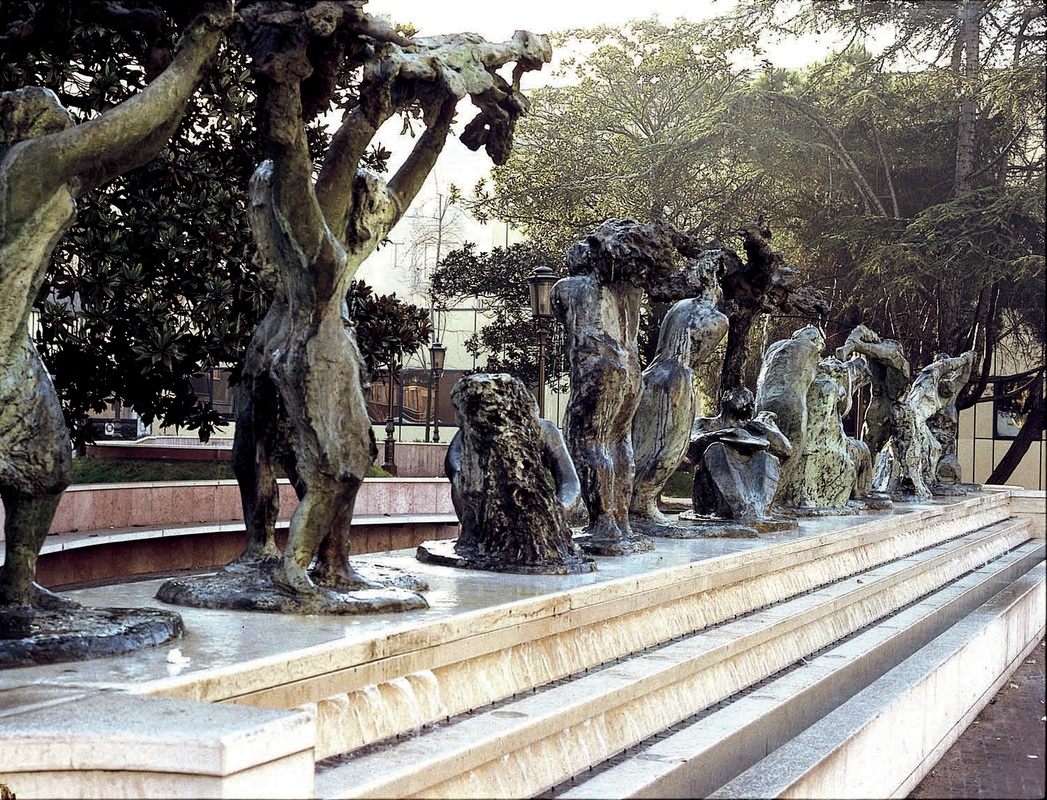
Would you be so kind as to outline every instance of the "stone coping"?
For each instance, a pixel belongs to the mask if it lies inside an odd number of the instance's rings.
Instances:
[[[73,485],[63,494],[51,525],[50,534],[105,531],[129,528],[167,528],[191,525],[211,525],[242,522],[243,515],[239,488],[235,480],[205,480]],[[362,518],[375,516],[454,513],[447,478],[369,478],[365,480],[357,497],[356,516]],[[281,519],[289,519],[299,502],[289,481],[278,480]],[[0,526],[0,542],[5,537]],[[4,518],[0,507],[0,524]]]
[[[41,550],[41,555],[103,545],[148,539],[203,535],[214,533],[245,533],[245,526],[241,521],[207,525],[170,526],[159,528],[129,528],[56,534],[50,536]],[[385,525],[450,524],[458,521],[455,514],[410,514],[353,516],[352,527],[366,527]],[[287,530],[290,520],[277,520],[276,530]],[[0,564],[4,563],[4,555],[0,551]]]
[[[597,557],[598,571],[583,575],[535,576],[460,570],[417,562],[413,550],[360,555],[361,561],[399,567],[430,581],[429,610],[399,614],[380,614],[352,618],[290,617],[240,612],[178,608],[186,623],[187,635],[179,647],[192,661],[175,671],[170,671],[163,652],[150,651],[98,661],[0,671],[0,691],[16,679],[96,686],[118,686],[127,689],[154,681],[149,691],[160,691],[190,681],[200,672],[213,672],[217,680],[228,669],[240,670],[254,660],[286,662],[306,653],[322,658],[324,650],[375,641],[375,653],[386,653],[396,636],[424,636],[423,629],[487,614],[504,605],[511,622],[537,602],[548,614],[564,603],[571,608],[583,600],[575,594],[582,588],[592,603],[640,583],[667,579],[682,567],[692,574],[723,570],[725,560],[745,566],[766,560],[760,552],[770,547],[782,553],[814,546],[827,535],[857,527],[891,525],[896,517],[916,519],[941,513],[943,508],[972,498],[939,499],[923,504],[899,504],[891,511],[850,516],[803,519],[796,531],[771,533],[756,539],[659,540],[654,551],[626,557]],[[169,607],[154,598],[159,579],[67,591],[62,593],[86,605]],[[994,503],[991,491],[980,496]]]
[[[100,440],[88,446],[87,453],[89,457],[112,459],[139,458],[154,460],[177,461],[230,460],[232,451],[232,438],[212,439],[207,443],[201,443],[194,437],[148,437],[138,440]],[[444,460],[447,444],[439,442],[396,442],[395,466],[401,476],[444,477]],[[376,430],[376,438],[383,444],[384,428],[380,431]],[[384,461],[380,460],[375,463],[380,466]]]
[[[10,723],[18,715],[19,739],[11,741],[1,738],[8,763],[31,764],[39,771],[67,767],[71,761],[80,770],[183,772],[189,763],[195,773],[219,776],[241,771],[259,760],[268,761],[312,746],[313,737],[309,715],[261,709],[247,710],[234,705],[194,703],[157,697],[149,705],[149,713],[142,713],[141,699],[121,692],[105,692],[101,694],[74,693],[65,698],[56,693],[27,717],[12,707],[6,712]],[[117,748],[101,746],[115,740],[134,745]],[[268,729],[265,738],[257,736],[258,725]],[[62,736],[63,747],[55,748],[56,737]]]
[[[66,493],[104,489],[167,488],[185,486],[227,486],[236,487],[238,482],[234,479],[210,479],[204,480],[127,482],[123,483],[92,483],[74,484],[66,489]],[[380,484],[413,483],[422,484],[447,482],[445,478],[427,477],[367,477],[364,484],[371,483]],[[287,479],[281,478],[276,481],[281,485],[291,485]]]
[[[774,532],[755,539],[658,539],[654,550],[623,557],[597,557],[597,572],[566,576],[534,576],[462,570],[420,563],[411,552],[374,558],[424,578],[430,585],[430,608],[416,614],[388,615],[380,622],[365,619],[338,638],[283,655],[276,654],[254,661],[163,679],[139,690],[171,697],[248,702],[248,697],[269,695],[274,678],[281,685],[304,687],[338,673],[344,690],[377,681],[368,665],[411,670],[436,668],[429,655],[449,664],[476,650],[500,649],[543,629],[547,634],[587,617],[592,623],[626,603],[640,607],[656,601],[660,605],[736,583],[750,583],[758,576],[817,558],[852,552],[859,542],[884,542],[889,550],[902,532],[916,533],[936,527],[988,525],[1008,516],[1009,494],[983,493],[974,497],[946,498],[919,504],[897,504],[892,510],[854,515],[802,519],[796,529]],[[300,695],[282,707],[292,707],[306,699]],[[435,643],[443,645],[439,653],[431,649]],[[394,666],[402,661],[412,667]]]
[[[161,447],[178,448],[191,447],[205,449],[232,449],[234,438],[230,436],[220,437],[213,436],[206,442],[202,442],[197,436],[160,436],[150,435],[134,440],[113,439],[96,441],[90,446],[95,447],[99,446],[131,449],[145,447]]]

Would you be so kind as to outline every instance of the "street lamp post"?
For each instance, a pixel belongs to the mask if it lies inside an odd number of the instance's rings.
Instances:
[[[545,418],[545,395],[546,379],[545,370],[549,327],[552,316],[551,299],[551,287],[559,278],[549,266],[538,266],[528,280],[530,297],[531,311],[537,323],[539,338],[539,375],[537,396],[538,394],[539,417]]]
[[[387,406],[386,437],[384,443],[384,462],[381,468],[393,476],[397,476],[398,472],[395,462],[395,441],[394,437],[395,423],[393,412],[394,385],[393,380],[395,372],[394,366],[391,362],[388,367],[387,380]]]
[[[446,347],[439,342],[434,342],[430,348],[434,382],[433,403],[433,442],[440,443],[439,430],[439,407],[440,383],[444,368],[446,352]]]

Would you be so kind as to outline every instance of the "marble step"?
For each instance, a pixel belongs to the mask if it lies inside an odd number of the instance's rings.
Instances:
[[[1016,519],[1001,521],[856,573],[814,590],[792,592],[791,598],[664,645],[626,655],[620,661],[450,721],[318,766],[316,795],[327,797],[485,796],[534,796],[552,787],[871,624],[1028,541],[1028,522]]]
[[[964,731],[1044,636],[1047,601],[1045,566],[1042,562],[939,636],[798,735],[709,796],[713,798],[778,798],[907,797]]]
[[[298,709],[315,714],[317,721],[317,759],[342,754],[600,666],[630,654],[705,629],[859,572],[950,540],[1008,517],[1006,497],[987,495],[956,503],[872,519],[856,519],[853,526],[740,552],[497,607],[376,641],[326,647],[314,658],[301,654],[286,663],[267,662],[263,671],[245,667],[237,676],[221,675],[210,687],[238,690],[235,697],[211,697],[245,704]],[[192,679],[205,697],[210,694],[206,676]],[[246,681],[255,682],[256,688],[246,692]]]
[[[1030,570],[1043,569],[1044,540],[1031,540],[950,583],[883,620],[835,644],[701,714],[636,747],[608,763],[560,786],[546,796],[560,798],[707,797],[786,743],[935,639],[980,609],[1000,593],[1030,580]],[[756,783],[739,781],[724,796],[760,797]],[[882,784],[869,794],[882,796]]]

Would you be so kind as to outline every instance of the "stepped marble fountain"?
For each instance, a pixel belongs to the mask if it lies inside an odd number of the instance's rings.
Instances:
[[[596,558],[598,570],[585,574],[535,575],[458,570],[418,562],[410,550],[360,557],[365,563],[412,569],[429,583],[427,610],[359,617],[291,616],[184,608],[187,633],[177,646],[96,660],[0,671],[0,781],[21,798],[67,796],[461,797],[466,796],[905,796],[1044,633],[1044,493],[1000,488],[847,516],[802,518],[797,527],[750,538],[666,539],[653,552]],[[155,606],[156,580],[68,592],[79,602]]]
[[[563,440],[511,378],[478,382],[472,431],[454,442],[449,462],[455,508],[463,522],[456,542],[349,557],[354,506],[376,448],[361,389],[362,357],[344,313],[348,280],[404,213],[430,172],[466,96],[477,109],[462,141],[505,164],[517,119],[529,108],[518,79],[552,60],[548,38],[522,31],[500,45],[466,34],[410,40],[352,0],[292,4],[257,1],[214,5],[191,20],[162,79],[89,122],[74,126],[54,95],[39,87],[4,93],[0,185],[15,201],[0,208],[0,394],[0,482],[5,510],[5,558],[0,571],[0,720],[0,797],[642,797],[906,796],[1045,632],[1044,493],[961,485],[953,460],[956,394],[970,373],[971,354],[935,359],[906,389],[883,366],[908,375],[873,331],[859,330],[835,356],[823,357],[824,333],[809,327],[768,348],[752,410],[706,418],[712,429],[694,431],[693,370],[727,336],[723,391],[740,389],[751,324],[767,307],[826,310],[802,293],[761,219],[741,227],[747,261],[718,245],[709,248],[667,225],[609,218],[567,251],[566,276],[551,289],[551,313],[564,325],[572,390]],[[173,128],[229,27],[258,87],[258,128],[268,154],[250,181],[249,214],[261,266],[275,286],[273,304],[252,337],[243,371],[233,458],[243,507],[247,550],[215,576],[123,582],[53,594],[37,584],[37,562],[71,472],[69,439],[56,393],[27,335],[26,320],[79,193],[147,161]],[[728,535],[657,508],[661,487],[687,453],[737,469],[720,502],[699,510],[745,535]],[[397,112],[419,109],[425,130],[389,181],[360,168],[373,133]],[[322,157],[310,153],[307,126],[332,101],[343,61],[371,57],[358,96]],[[636,333],[644,297],[675,304],[656,363],[641,373]],[[862,382],[893,389],[876,432],[847,437],[841,420]],[[492,388],[518,406],[519,440],[480,431]],[[297,502],[279,546],[277,463],[291,476]],[[587,525],[578,536],[566,519],[580,497]],[[519,508],[541,512],[542,522],[520,524]],[[114,157],[98,168],[97,141]],[[158,597],[184,603],[176,615]],[[497,71],[513,63],[511,84]]]
[[[692,445],[711,432],[749,449],[730,456],[743,462],[755,438],[770,445],[770,423],[791,436],[779,482],[767,479],[778,467],[739,472],[738,505],[717,527],[671,514],[638,532],[630,529],[629,447],[605,464],[594,431],[576,425],[564,441],[539,419],[525,389],[508,376],[474,376],[460,388],[462,435],[448,457],[455,509],[463,521],[457,541],[352,557],[361,574],[412,574],[421,600],[408,611],[371,603],[366,614],[333,614],[326,600],[307,614],[264,614],[235,605],[179,606],[185,631],[175,642],[103,658],[0,669],[0,788],[19,797],[854,797],[907,796],[1045,633],[1044,492],[954,484],[936,493],[936,451],[910,423],[944,404],[943,378],[915,382],[899,415],[893,459],[908,476],[919,475],[928,492],[888,483],[876,499],[860,477],[872,461],[868,445],[845,435],[839,417],[864,374],[860,363],[820,356],[825,337],[816,329],[802,329],[772,351],[806,366],[800,386],[768,359],[752,410],[691,429]],[[589,280],[616,307],[636,298],[599,285],[596,253],[673,258],[690,251],[672,231],[625,222],[600,227],[577,254],[578,273],[556,297],[568,317],[585,298],[567,291]],[[143,580],[65,592],[77,603],[160,611],[159,581]],[[512,529],[514,496],[524,482],[501,478],[526,461],[549,470],[530,490],[551,493],[543,522]],[[643,380],[630,359],[611,376],[597,363],[575,363],[582,391],[622,379],[638,391]],[[671,288],[703,293],[709,273],[699,260],[660,277]],[[486,423],[511,417],[495,410],[501,402],[514,405],[521,436],[511,446]],[[563,516],[581,495],[590,527],[567,538]],[[615,420],[622,431],[679,428],[677,414],[646,426]],[[647,251],[633,249],[637,235],[654,237]],[[508,531],[488,541],[492,519]],[[512,570],[515,551],[535,556]],[[629,411],[646,408],[634,391]],[[268,553],[269,534],[252,540]],[[675,430],[674,453],[688,441]],[[497,439],[504,452],[476,444]],[[595,332],[574,330],[579,343]]]

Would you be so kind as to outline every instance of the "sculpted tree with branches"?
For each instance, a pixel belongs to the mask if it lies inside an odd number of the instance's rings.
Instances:
[[[346,315],[345,292],[357,268],[389,233],[423,185],[449,135],[458,102],[468,96],[479,111],[461,137],[472,150],[483,146],[497,164],[507,159],[516,120],[528,107],[518,85],[522,73],[539,68],[552,57],[546,38],[519,31],[510,42],[491,44],[472,34],[410,39],[362,11],[366,0],[302,3],[250,0],[237,6],[242,20],[236,34],[251,57],[260,100],[260,129],[266,158],[251,180],[250,219],[262,266],[276,286],[272,306],[253,337],[246,358],[233,458],[241,488],[249,539],[243,561],[281,559],[272,574],[275,585],[292,596],[313,597],[375,586],[349,565],[349,527],[357,491],[377,453],[364,399],[360,352]],[[380,125],[398,112],[419,111],[426,127],[406,160],[388,182],[360,165]],[[306,137],[306,122],[331,108],[339,77],[355,67],[363,67],[358,95],[344,111],[342,121],[318,165]],[[281,558],[272,535],[278,504],[273,464],[284,466],[301,501],[290,521],[288,544]],[[513,63],[512,84],[496,71]]]
[[[36,562],[61,495],[72,478],[70,438],[54,387],[30,337],[27,321],[53,251],[76,214],[76,201],[82,194],[152,160],[177,128],[189,99],[198,86],[232,17],[230,6],[217,0],[183,6],[192,14],[174,52],[145,89],[87,122],[73,124],[68,111],[48,88],[28,87],[0,94],[0,494],[5,508],[6,562],[0,570],[0,605],[62,606],[63,602],[34,583]]]
[[[725,312],[729,319],[725,357],[721,373],[721,392],[742,387],[751,350],[750,334],[755,322],[763,315],[777,312],[787,314],[796,313],[815,318],[824,317],[828,310],[828,302],[820,290],[802,283],[799,270],[786,264],[781,253],[771,249],[771,230],[761,215],[757,220],[745,222],[736,233],[742,237],[745,261],[736,257],[727,260],[725,274],[721,280]]]

